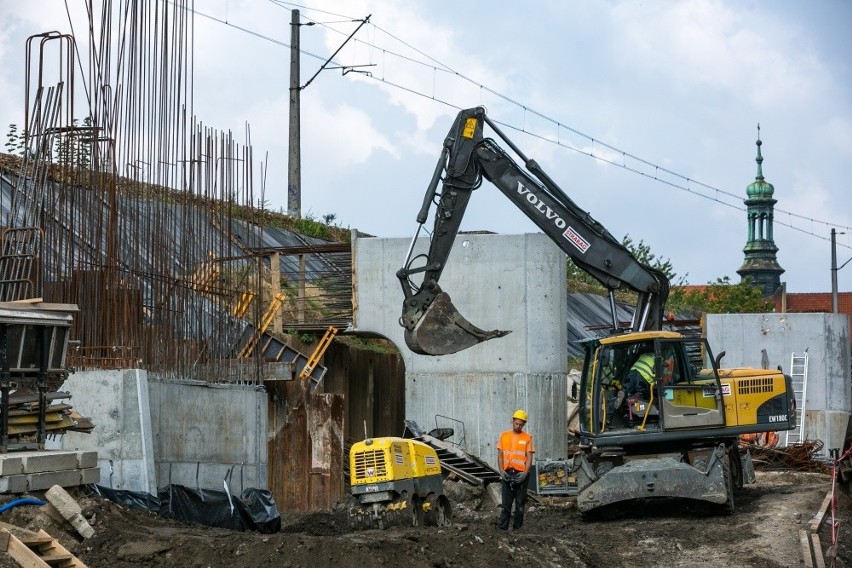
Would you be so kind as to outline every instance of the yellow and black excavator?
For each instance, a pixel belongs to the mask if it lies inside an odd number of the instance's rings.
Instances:
[[[350,525],[354,528],[386,528],[390,526],[447,526],[453,521],[450,503],[443,491],[443,481],[440,462],[436,452],[431,446],[420,441],[395,437],[367,438],[368,439],[353,444],[350,451],[350,491],[356,502],[349,510]]]
[[[578,267],[590,274],[609,290],[612,313],[612,334],[585,340],[585,359],[579,390],[579,449],[570,465],[578,490],[578,511],[586,517],[604,507],[632,499],[666,497],[694,499],[714,503],[733,512],[735,490],[754,477],[750,456],[739,451],[737,439],[739,435],[794,429],[795,403],[790,377],[779,370],[738,368],[723,369],[705,340],[661,330],[670,282],[664,273],[640,262],[588,213],[579,208],[533,160],[528,159],[486,114],[482,107],[461,110],[449,132],[417,218],[418,228],[403,266],[397,273],[405,295],[400,321],[407,346],[417,354],[437,356],[456,352],[510,333],[503,330],[484,331],[466,320],[438,284],[473,191],[486,179],[492,183],[564,251]],[[615,290],[628,289],[637,294],[636,308],[629,330],[620,329],[615,313]],[[648,357],[645,369],[646,392],[625,397],[623,388],[633,365],[643,353]],[[434,204],[436,208],[427,257],[414,268],[414,246]],[[524,164],[523,168],[492,139],[482,135],[487,124]],[[422,274],[419,286],[412,279]]]

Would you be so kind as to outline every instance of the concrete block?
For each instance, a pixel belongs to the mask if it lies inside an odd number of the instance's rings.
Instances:
[[[29,491],[46,490],[55,485],[67,487],[80,485],[82,480],[80,470],[74,469],[31,474],[27,474]]]
[[[100,483],[100,467],[92,467],[91,468],[81,469],[81,485],[95,484]]]
[[[0,457],[0,476],[14,475],[24,473],[23,466],[23,462],[21,458],[15,455],[15,456],[8,454],[2,454]]]
[[[45,497],[57,510],[62,516],[72,524],[79,534],[85,538],[90,538],[94,533],[93,529],[81,514],[81,508],[77,502],[59,485],[54,485],[45,493]]]
[[[24,473],[29,474],[33,474],[45,472],[53,472],[63,470],[76,470],[78,460],[76,452],[58,451],[45,451],[43,452],[27,452],[22,454],[23,468]]]
[[[0,477],[0,493],[7,494],[15,494],[28,492],[28,476],[21,474],[19,475],[4,476]]]
[[[94,451],[79,451],[78,454],[77,467],[81,469],[92,468],[97,466],[98,458],[98,452]]]

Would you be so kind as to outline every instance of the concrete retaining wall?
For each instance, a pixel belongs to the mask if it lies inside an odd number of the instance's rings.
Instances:
[[[68,432],[58,439],[59,449],[97,452],[100,475],[100,484],[118,489],[142,491],[156,494],[157,483],[154,471],[154,453],[151,429],[147,373],[141,370],[118,370],[77,372],[69,376],[60,389],[71,394],[71,404],[79,413],[91,419],[95,426],[91,434]]]
[[[173,483],[196,487],[221,489],[226,475],[232,470],[230,488],[237,494],[245,488],[268,489],[267,472],[267,394],[263,388],[243,385],[218,385],[199,382],[181,382],[154,379],[149,382],[154,454],[156,458],[156,474],[159,485]]]
[[[181,382],[153,379],[143,370],[87,371],[72,374],[60,389],[72,393],[71,403],[78,412],[92,419],[95,427],[91,434],[68,432],[53,444],[59,449],[97,451],[101,475],[99,483],[108,487],[156,493],[157,487],[170,483],[206,488],[221,489],[227,472],[232,471],[231,489],[236,493],[247,487],[267,489],[267,394],[262,388],[239,385],[211,385],[199,382]]]

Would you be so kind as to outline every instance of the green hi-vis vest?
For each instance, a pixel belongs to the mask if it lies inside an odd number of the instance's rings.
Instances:
[[[646,381],[650,384],[654,382],[655,377],[654,372],[654,354],[650,353],[646,353],[641,355],[630,369],[637,371],[642,377]]]

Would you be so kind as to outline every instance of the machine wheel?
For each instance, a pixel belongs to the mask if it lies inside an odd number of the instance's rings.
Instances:
[[[424,518],[426,525],[441,527],[452,525],[452,513],[450,503],[445,495],[430,494],[424,503],[424,507],[426,511]]]
[[[721,460],[723,471],[727,496],[727,501],[724,506],[727,513],[732,515],[735,511],[734,496],[734,484],[732,475],[731,460],[726,458],[725,460]]]
[[[744,479],[743,469],[740,452],[738,447],[735,443],[729,450],[728,452],[730,468],[730,473],[732,488],[734,492],[738,492],[743,489]]]
[[[415,527],[423,526],[424,520],[424,514],[422,502],[419,496],[415,494],[405,497],[406,506],[404,510],[404,514],[403,519],[407,518],[410,519],[410,526]]]

